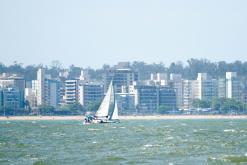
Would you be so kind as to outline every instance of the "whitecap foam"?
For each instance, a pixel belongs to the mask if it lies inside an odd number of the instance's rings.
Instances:
[[[236,132],[236,130],[232,129],[225,129],[224,132]]]
[[[171,136],[166,138],[167,140],[171,140],[175,138]]]
[[[153,145],[151,144],[147,144],[143,146],[148,148],[149,147],[153,147]]]
[[[90,128],[87,130],[92,131],[96,131],[100,129],[98,129]]]

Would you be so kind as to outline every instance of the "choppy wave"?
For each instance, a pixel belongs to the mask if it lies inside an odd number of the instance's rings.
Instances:
[[[90,126],[81,125],[80,121],[40,121],[36,123],[25,121],[14,121],[10,123],[0,122],[1,131],[0,142],[0,164],[22,165],[31,164],[61,164],[65,165],[96,164],[155,164],[159,165],[168,164],[172,165],[181,164],[191,165],[218,164],[247,164],[247,141],[246,120],[236,120],[233,122],[226,120],[186,120],[181,121],[173,120],[140,120],[136,121],[132,120],[126,120],[116,125],[112,124],[106,125],[88,125]]]
[[[234,129],[224,129],[224,132],[232,132],[232,133],[237,131]]]
[[[101,129],[89,128],[88,131],[97,131]]]
[[[214,157],[209,157],[208,159],[209,163],[210,161],[217,162],[224,162],[235,163],[239,164],[240,163],[247,163],[247,156],[245,155],[222,155],[224,156]]]

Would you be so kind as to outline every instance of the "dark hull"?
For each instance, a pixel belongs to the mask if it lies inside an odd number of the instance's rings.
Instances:
[[[120,121],[118,120],[108,120],[104,121],[99,122],[101,123],[120,123]]]

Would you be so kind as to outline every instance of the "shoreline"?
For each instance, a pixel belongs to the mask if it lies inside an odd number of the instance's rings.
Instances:
[[[151,115],[147,116],[119,116],[119,119],[122,120],[157,120],[176,119],[247,119],[247,115],[152,115],[154,116]],[[9,117],[0,116],[0,121],[17,120],[23,120],[21,121],[28,120],[26,121],[35,120],[78,120],[82,121],[84,120],[84,116],[80,116],[82,115],[78,116],[7,116]]]

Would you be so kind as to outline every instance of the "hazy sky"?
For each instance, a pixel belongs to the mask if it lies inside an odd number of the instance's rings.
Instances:
[[[133,61],[137,60],[149,63],[156,62],[162,62],[168,65],[171,61],[185,61],[190,58],[205,58],[215,61],[224,60],[229,62],[237,60],[247,61],[247,0],[86,0],[0,0],[0,61],[6,64],[11,64],[15,61],[26,64],[38,64],[42,63],[48,65],[54,60],[58,60],[65,66],[72,64],[83,67],[90,66],[94,68],[101,67],[104,63],[112,65],[120,61]]]

